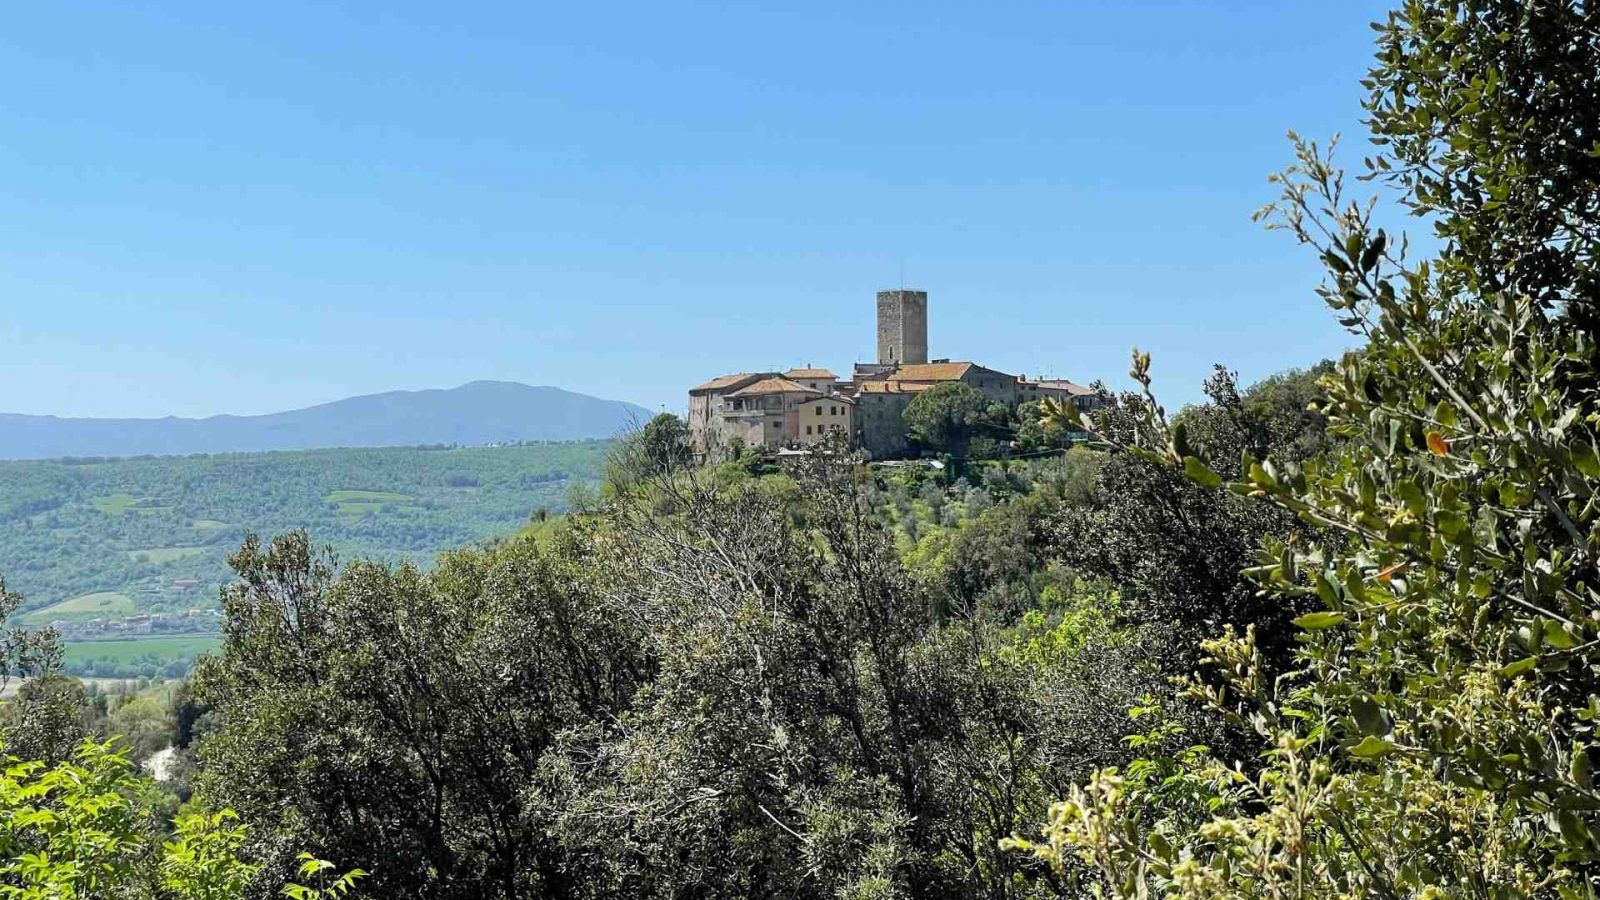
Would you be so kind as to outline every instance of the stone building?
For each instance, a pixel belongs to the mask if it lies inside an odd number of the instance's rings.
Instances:
[[[904,384],[929,386],[946,382],[962,382],[976,389],[992,402],[1014,407],[1019,402],[1017,388],[1019,378],[970,362],[942,359],[932,363],[899,365],[882,379]]]
[[[904,454],[911,448],[903,416],[905,410],[918,393],[932,387],[932,383],[904,383],[887,379],[860,382],[855,398],[857,406],[855,440],[856,445],[874,459],[890,458]]]
[[[877,292],[877,332],[878,364],[893,365],[926,363],[928,359],[927,320],[927,295],[926,291],[903,290]]]
[[[782,372],[739,373],[720,377],[689,390],[689,427],[691,440],[702,458],[715,458],[735,441],[768,449],[809,447],[837,430],[849,435],[853,444],[877,459],[901,455],[911,450],[902,416],[916,395],[938,384],[958,382],[970,385],[993,403],[1014,407],[1030,400],[1071,397],[1081,410],[1099,399],[1093,390],[1062,380],[1028,380],[971,362],[928,359],[926,291],[896,290],[876,293],[877,362],[854,364],[850,381],[841,381],[831,370],[807,366]]]
[[[1017,396],[1019,404],[1037,400],[1050,399],[1058,402],[1070,400],[1079,411],[1087,411],[1099,408],[1104,405],[1104,398],[1095,389],[1063,379],[1029,379],[1024,376],[1017,380]]]
[[[728,432],[730,425],[723,417],[725,396],[764,379],[779,376],[776,372],[738,373],[719,377],[693,388],[689,392],[689,410],[688,421],[691,443],[703,453],[713,448],[726,447],[731,436]]]
[[[837,376],[832,372],[824,368],[812,368],[808,367],[791,369],[783,373],[783,377],[802,384],[811,389],[826,393],[832,393],[838,381]]]
[[[826,391],[811,387],[775,373],[742,374],[716,379],[691,391],[690,437],[692,443],[702,455],[713,455],[736,442],[771,449],[808,443],[805,437],[826,435],[818,427],[836,425],[848,433],[852,416],[842,397],[836,399],[832,409],[824,412],[825,407],[806,407],[804,412],[812,417],[802,422],[802,408],[806,403],[833,395],[831,381]]]

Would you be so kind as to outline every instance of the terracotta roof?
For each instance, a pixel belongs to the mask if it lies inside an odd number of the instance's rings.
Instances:
[[[935,384],[923,382],[876,381],[864,381],[859,384],[858,389],[859,393],[868,394],[893,394],[916,393],[932,388]]]
[[[812,379],[837,379],[836,375],[827,369],[821,368],[794,368],[783,373],[784,377],[795,379],[803,378]]]
[[[889,376],[890,380],[923,382],[944,381],[954,381],[962,379],[975,364],[968,362],[952,362],[950,363],[915,364],[901,365]]]
[[[849,397],[842,394],[835,393],[820,396],[802,401],[801,405],[818,402],[841,402],[847,404],[854,405],[854,400]]]
[[[718,377],[690,389],[691,393],[706,391],[722,390],[762,378],[771,377],[776,373],[737,373]]]
[[[756,382],[731,393],[729,397],[738,397],[779,393],[801,393],[822,395],[820,392],[783,377],[773,376]]]

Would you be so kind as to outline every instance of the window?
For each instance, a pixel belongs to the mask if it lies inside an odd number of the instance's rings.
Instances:
[[[806,427],[806,432],[805,432],[808,436],[812,434],[812,426],[808,425]]]
[[[816,414],[820,416],[823,412],[821,405],[819,404],[816,408]]]

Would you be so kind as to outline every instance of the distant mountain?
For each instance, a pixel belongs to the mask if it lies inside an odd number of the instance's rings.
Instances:
[[[354,397],[303,409],[258,416],[217,416],[201,419],[102,419],[0,414],[0,459],[35,459],[74,456],[111,457],[456,443],[469,445],[530,440],[579,440],[611,437],[635,421],[642,423],[652,415],[642,407],[545,386],[534,387],[510,382],[477,381],[449,390],[399,391]]]

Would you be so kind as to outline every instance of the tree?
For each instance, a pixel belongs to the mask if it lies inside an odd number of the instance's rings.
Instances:
[[[1258,733],[1266,765],[1243,773],[1200,751],[1097,776],[1058,806],[1035,853],[1060,865],[1081,854],[1119,897],[1169,891],[1184,896],[1592,896],[1600,857],[1600,799],[1593,780],[1600,685],[1600,512],[1594,270],[1600,221],[1595,185],[1600,176],[1600,42],[1593,8],[1574,2],[1408,0],[1379,27],[1377,60],[1367,80],[1369,122],[1379,149],[1368,172],[1434,225],[1439,249],[1420,262],[1373,223],[1373,205],[1351,202],[1327,151],[1296,139],[1297,163],[1278,178],[1284,193],[1267,215],[1320,254],[1329,276],[1319,295],[1366,344],[1323,380],[1329,426],[1343,442],[1329,459],[1304,468],[1251,459],[1227,488],[1264,499],[1318,528],[1306,541],[1266,543],[1252,577],[1272,596],[1319,606],[1295,620],[1301,645],[1292,676],[1272,680],[1260,666],[1259,631],[1225,632],[1205,644],[1227,687],[1192,685],[1191,695]],[[1174,443],[1159,414],[1141,421],[1142,455],[1182,468],[1199,483],[1219,486],[1225,479]]]
[[[1040,451],[1065,448],[1070,444],[1073,432],[1057,419],[1044,416],[1041,401],[1030,401],[1019,405],[1017,412],[1018,423],[1016,437],[1019,449],[1025,453],[1035,453]]]
[[[168,702],[163,697],[136,695],[126,698],[113,709],[106,725],[109,733],[118,736],[128,743],[130,759],[140,764],[157,752],[173,744],[177,734],[177,725]]]
[[[12,619],[24,600],[22,596],[7,589],[4,577],[0,575],[0,689],[16,674],[31,679],[19,689],[16,700],[5,706],[0,721],[6,740],[34,758],[55,762],[66,759],[75,745],[89,735],[85,692],[80,682],[59,676],[63,651],[54,629],[30,629],[13,623]]]
[[[300,847],[371,869],[372,890],[386,897],[572,897],[572,876],[548,829],[559,808],[542,789],[541,761],[565,729],[590,721],[611,721],[647,672],[637,620],[609,607],[595,585],[604,573],[589,567],[576,549],[577,529],[557,530],[542,539],[515,539],[498,548],[448,553],[431,573],[358,561],[339,574],[301,532],[283,536],[267,548],[252,538],[233,559],[240,580],[223,596],[226,617],[222,655],[204,661],[195,678],[195,696],[211,708],[218,724],[199,740],[197,794],[213,806],[234,808],[253,829],[249,844],[275,878],[293,876],[291,849]]]
[[[33,676],[59,671],[62,653],[58,636],[53,629],[30,629],[13,622],[12,618],[23,603],[23,596],[7,589],[4,576],[0,574],[0,688],[4,687],[14,675]]]
[[[1295,645],[1290,620],[1308,608],[1306,602],[1264,596],[1240,571],[1255,564],[1264,539],[1298,539],[1308,530],[1305,524],[1255,498],[1219,492],[1191,482],[1182,472],[1140,455],[1119,452],[1103,459],[1089,495],[1076,502],[1041,506],[1039,528],[1048,534],[1047,553],[1080,573],[1116,586],[1120,597],[1118,611],[1128,625],[1139,630],[1144,648],[1173,677],[1192,672],[1202,654],[1194,635],[1218,633],[1229,624],[1241,631],[1256,624],[1270,672],[1286,669]],[[1328,443],[1323,419],[1294,405],[1320,395],[1304,372],[1283,373],[1240,392],[1232,373],[1219,366],[1204,387],[1208,402],[1181,410],[1173,429],[1185,452],[1220,472],[1239,477],[1241,455],[1247,453],[1288,464],[1305,462]],[[1129,393],[1100,415],[1096,433],[1117,443],[1135,440],[1141,416],[1156,410],[1154,400]]]
[[[670,413],[660,413],[645,424],[640,436],[641,447],[644,457],[658,469],[672,471],[683,467],[691,461],[688,426],[682,419]]]
[[[605,486],[608,492],[627,492],[659,475],[671,474],[689,465],[693,458],[687,424],[679,417],[669,413],[660,413],[624,437],[614,448],[607,461],[605,476]]]
[[[71,760],[49,764],[8,756],[0,778],[0,880],[6,895],[24,900],[71,900],[75,898],[124,898],[128,900],[244,900],[259,868],[239,856],[247,832],[231,812],[187,813],[177,817],[170,839],[157,812],[160,805],[153,783],[138,774],[134,766],[109,743],[87,742],[76,749]],[[290,884],[279,889],[278,894],[301,898],[348,896],[365,873],[355,870],[339,875],[329,873],[332,864],[315,859],[314,871],[301,870],[304,875],[324,875],[322,889]]]
[[[964,456],[971,440],[991,424],[988,401],[980,391],[962,382],[946,382],[934,386],[918,394],[907,407],[902,416],[910,436],[925,448]]]
[[[1131,645],[1109,638],[1107,620],[1063,597],[1025,622],[963,610],[939,616],[927,585],[901,565],[884,520],[872,513],[871,480],[841,451],[789,464],[788,476],[730,481],[704,471],[656,482],[648,504],[615,503],[606,512],[613,545],[626,547],[628,579],[617,584],[627,617],[644,623],[657,673],[614,724],[595,722],[571,730],[561,752],[548,758],[562,812],[555,830],[570,856],[589,869],[589,889],[599,896],[676,897],[1036,897],[1049,892],[1020,878],[1029,869],[1053,886],[1067,884],[1028,860],[1001,852],[997,840],[1044,810],[1045,798],[1091,768],[1091,760],[1122,759],[1123,709],[1160,683]],[[973,579],[1013,577],[1024,563],[1011,561]]]
[[[5,706],[2,717],[6,746],[27,759],[53,763],[69,760],[77,747],[95,733],[95,715],[82,682],[58,673],[51,673],[30,679],[20,687],[14,700]]]
[[[1325,454],[1335,445],[1328,432],[1326,417],[1319,411],[1328,398],[1319,381],[1336,370],[1333,362],[1324,360],[1306,370],[1292,369],[1276,373],[1240,391],[1235,373],[1218,364],[1203,386],[1208,403],[1183,408],[1174,421],[1192,452],[1220,471],[1237,474],[1242,455],[1283,465],[1299,465]]]

